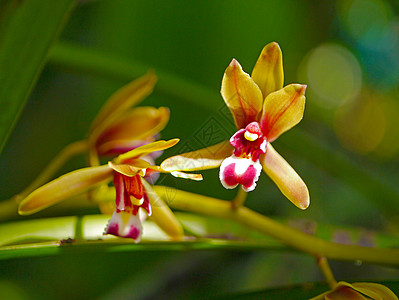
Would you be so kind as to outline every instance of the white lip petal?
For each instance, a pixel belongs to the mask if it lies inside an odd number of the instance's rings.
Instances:
[[[261,173],[262,167],[259,161],[254,162],[252,159],[239,157],[232,155],[224,160],[221,165],[219,175],[220,180],[223,186],[227,189],[231,189],[235,188],[238,184],[242,184],[244,191],[251,191],[255,189],[257,181]]]
[[[115,210],[105,229],[104,234],[110,234],[121,237],[128,238],[132,238],[136,243],[140,241],[143,229],[141,221],[139,215],[133,215],[132,213],[124,211]]]

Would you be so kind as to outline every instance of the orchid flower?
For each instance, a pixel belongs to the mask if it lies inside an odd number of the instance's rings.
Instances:
[[[331,290],[311,299],[314,300],[325,300],[323,299],[334,300],[350,299],[357,300],[376,299],[387,300],[397,300],[398,298],[390,289],[380,284],[374,283],[365,283],[363,282],[350,284],[345,282],[338,282],[335,287]]]
[[[131,109],[131,107],[136,105],[151,93],[157,80],[156,75],[149,71],[149,73],[133,81],[121,88],[112,95],[104,105],[92,123],[89,132],[88,137],[90,165],[94,166],[99,164],[99,156],[103,156],[118,155],[129,151],[139,146],[155,141],[158,134],[166,125],[169,120],[169,109],[165,107],[158,108],[145,106]]]
[[[152,92],[157,79],[153,72],[148,72],[147,74],[129,83],[118,90],[107,100],[92,123],[87,138],[84,140],[75,142],[65,147],[58,155],[27,188],[13,197],[18,203],[38,187],[48,181],[59,168],[72,156],[86,152],[88,152],[90,166],[96,166],[100,165],[100,157],[115,156],[129,151],[137,147],[155,141],[159,133],[166,125],[169,120],[169,109],[165,107],[158,108],[146,106],[131,108],[139,103]],[[153,164],[155,158],[159,156],[162,152],[158,152],[150,153],[145,159]],[[156,173],[153,172],[149,178],[156,177]]]
[[[185,171],[200,170],[220,167],[219,177],[222,184],[225,188],[231,189],[240,184],[245,192],[254,190],[262,169],[276,184],[284,195],[299,208],[306,209],[309,205],[309,193],[305,184],[294,170],[276,151],[271,145],[279,136],[297,124],[302,119],[304,111],[306,85],[292,84],[283,87],[283,72],[282,55],[279,45],[274,42],[265,46],[253,69],[251,76],[244,72],[237,60],[233,59],[227,68],[222,79],[221,94],[233,116],[237,131],[228,141],[203,149],[179,155],[166,159],[160,166],[165,170],[172,171]]]
[[[122,237],[131,238],[137,242],[141,240],[142,226],[139,211],[143,211],[148,215],[171,237],[177,239],[182,238],[183,232],[180,224],[165,203],[155,194],[150,185],[143,178],[149,170],[169,173],[158,166],[153,165],[142,158],[154,152],[163,150],[173,146],[180,140],[174,139],[168,141],[158,141],[138,147],[126,153],[120,155],[106,165],[84,168],[66,174],[48,183],[29,194],[20,204],[19,213],[23,215],[29,215],[66,199],[80,194],[96,187],[101,184],[108,183],[113,177],[116,193],[115,210],[106,228],[104,233]],[[194,180],[202,180],[202,176],[198,174],[186,174],[178,176]]]

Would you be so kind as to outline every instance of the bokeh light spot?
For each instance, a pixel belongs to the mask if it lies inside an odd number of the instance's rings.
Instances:
[[[354,55],[348,49],[336,44],[323,44],[310,52],[301,65],[300,72],[309,86],[307,92],[308,98],[316,102],[321,106],[328,108],[336,108],[350,101],[356,97],[361,89],[362,79],[362,74],[360,66]]]
[[[368,154],[377,148],[377,147],[382,141],[387,129],[387,115],[382,104],[381,99],[369,92],[363,91],[356,101],[353,104],[343,107],[336,112],[334,123],[334,128],[337,136],[343,146],[353,151],[363,155]]]

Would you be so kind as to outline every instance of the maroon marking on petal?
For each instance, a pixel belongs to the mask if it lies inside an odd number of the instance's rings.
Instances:
[[[233,70],[232,71],[232,77],[237,97],[239,101],[240,106],[241,110],[237,110],[243,115],[238,116],[242,119],[243,118],[242,122],[239,123],[247,124],[253,121],[255,121],[255,119],[257,115],[257,110],[243,99],[241,93],[240,95],[240,90],[238,73],[237,68],[241,68],[241,67],[237,60],[233,59],[230,64]],[[238,113],[236,112],[235,111],[236,118]],[[240,124],[237,125],[240,126]]]
[[[237,157],[243,157],[247,158],[250,157],[255,162],[258,160],[260,155],[266,153],[265,149],[262,149],[262,145],[266,139],[262,134],[259,123],[255,122],[251,122],[253,123],[248,124],[246,128],[238,130],[230,139],[230,143],[235,149],[233,154]],[[259,134],[259,138],[253,141],[250,141],[245,138],[245,132],[248,131],[251,133]]]
[[[236,177],[235,170],[235,163],[233,163],[225,167],[224,172],[224,180],[226,184],[230,186],[234,186],[238,184],[239,183]]]
[[[247,169],[238,179],[239,183],[243,185],[246,188],[248,188],[252,186],[254,182],[256,175],[257,172],[254,166],[252,165],[250,165]]]
[[[106,230],[105,234],[109,234],[117,236],[121,236],[119,234],[119,225],[116,223],[112,223],[114,224],[109,224]]]
[[[133,208],[131,213],[135,216],[136,216],[140,207],[141,206],[133,205]]]
[[[125,191],[124,184],[123,175],[117,172],[114,172],[114,179],[113,179],[116,192],[116,207],[121,210],[124,210],[126,201],[125,200]]]
[[[144,197],[144,201],[142,205],[140,206],[145,210],[146,210],[148,215],[150,216],[152,212],[151,207],[148,196],[145,192]]]
[[[128,234],[124,236],[127,238],[131,238],[135,240],[140,237],[141,232],[140,231],[138,228],[133,225],[132,225]]]
[[[124,180],[126,188],[126,189],[129,195],[133,196],[137,199],[141,199],[143,197],[144,193],[144,187],[141,181],[140,176],[139,174],[136,175],[132,177],[124,176]]]
[[[279,111],[274,115],[272,116],[266,115],[262,117],[261,122],[260,121],[262,131],[267,138],[271,143],[274,139],[270,135],[271,130],[272,131],[274,126],[277,122],[286,112],[289,108],[295,104],[301,95],[305,92],[306,88],[306,86],[302,86],[300,90],[295,93],[285,106],[281,107]]]

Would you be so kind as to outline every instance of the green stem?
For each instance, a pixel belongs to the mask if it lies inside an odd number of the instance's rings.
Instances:
[[[30,185],[21,192],[13,197],[13,198],[16,203],[20,203],[24,198],[37,188],[48,181],[56,172],[58,170],[72,157],[78,154],[83,153],[87,150],[87,144],[85,140],[74,142],[65,147],[47,166],[37,177]]]
[[[238,209],[238,208],[243,206],[247,198],[247,192],[242,189],[243,188],[238,188],[238,192],[235,198],[233,199],[232,204],[232,208],[234,209]]]
[[[324,277],[325,277],[326,281],[330,288],[330,289],[334,289],[337,283],[337,282],[335,279],[331,269],[326,258],[321,256],[317,257],[316,256],[317,263],[322,272]]]
[[[260,231],[279,240],[285,244],[291,247],[314,256],[323,256],[330,259],[345,260],[357,260],[382,264],[399,265],[399,249],[377,248],[340,244],[320,239],[279,223],[267,217],[253,211],[245,207],[241,207],[236,210],[231,209],[231,202],[178,190],[171,193],[168,186],[169,194],[164,187],[154,185],[154,189],[172,208],[199,213],[206,215],[229,219],[236,221]],[[173,199],[167,196],[173,194]]]

